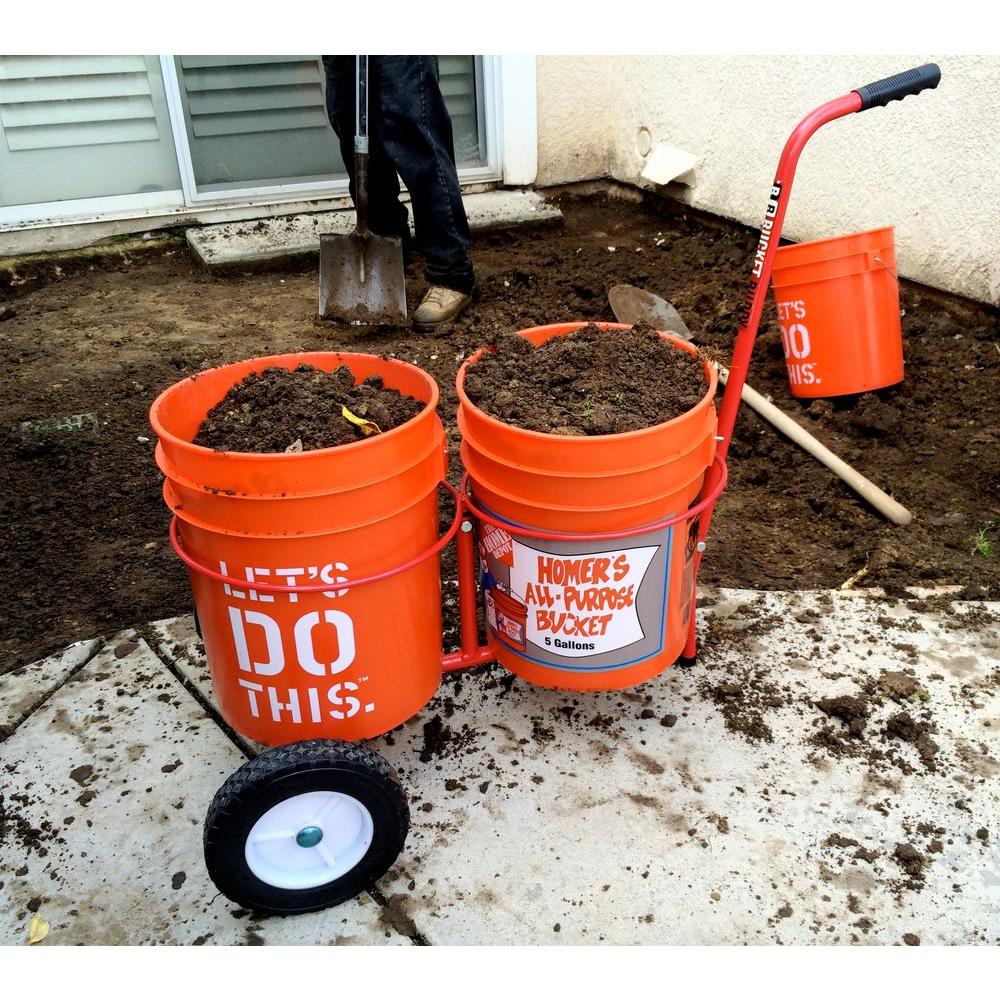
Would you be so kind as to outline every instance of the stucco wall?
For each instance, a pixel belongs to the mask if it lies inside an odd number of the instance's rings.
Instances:
[[[699,157],[686,198],[694,206],[756,226],[760,223],[767,192],[783,143],[798,120],[817,104],[873,80],[933,59],[943,67],[939,89],[830,124],[810,140],[797,172],[783,235],[799,242],[889,224],[895,225],[899,271],[917,280],[992,303],[1000,302],[1000,68],[1000,57],[926,55],[873,57],[710,57],[678,56],[606,57],[599,74],[586,73],[593,57],[538,58],[539,183],[553,183],[593,176],[599,165],[601,136],[610,138],[604,175],[636,184],[644,162],[637,141],[640,128],[648,128],[652,140],[680,147]],[[578,164],[587,171],[575,179],[568,176]],[[603,95],[594,91],[605,80]]]
[[[538,58],[536,65],[538,103],[537,114],[538,146],[538,168],[536,186],[548,186],[609,176],[614,141],[611,96],[613,56],[548,56]]]

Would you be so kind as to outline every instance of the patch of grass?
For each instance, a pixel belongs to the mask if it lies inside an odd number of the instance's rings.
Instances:
[[[996,560],[1000,551],[1000,520],[989,520],[980,527],[974,538],[974,547],[971,553],[988,560]]]

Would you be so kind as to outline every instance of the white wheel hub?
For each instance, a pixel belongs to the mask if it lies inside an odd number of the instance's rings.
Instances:
[[[248,835],[245,846],[245,860],[254,875],[269,885],[283,889],[307,889],[326,884],[346,874],[358,864],[366,853],[373,839],[374,824],[370,813],[363,803],[350,795],[333,791],[313,791],[293,796],[273,806],[258,819]]]

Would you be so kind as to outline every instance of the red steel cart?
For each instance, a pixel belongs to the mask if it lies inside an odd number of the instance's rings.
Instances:
[[[362,355],[295,355],[249,361],[196,375],[162,393],[151,408],[166,499],[175,512],[169,538],[190,572],[196,609],[221,710],[234,729],[272,747],[241,767],[219,789],[206,818],[204,842],[207,870],[221,891],[235,902],[264,913],[289,914],[321,909],[352,897],[384,875],[403,847],[410,819],[405,794],[387,761],[360,741],[388,731],[418,712],[435,693],[442,673],[499,659],[535,681],[580,689],[627,686],[663,670],[677,655],[696,656],[695,583],[715,503],[726,484],[726,460],[799,155],[816,129],[836,119],[938,86],[939,67],[929,64],[857,89],[823,105],[803,119],[786,143],[770,190],[716,428],[712,370],[698,440],[704,443],[691,488],[663,518],[597,530],[588,521],[564,522],[558,511],[533,528],[500,514],[474,471],[496,458],[482,441],[460,491],[445,483],[444,435],[436,414],[437,386],[415,367]],[[372,373],[427,404],[419,417],[381,436],[338,448],[283,457],[217,453],[190,444],[204,415],[243,375],[275,363],[293,367],[305,359],[324,368],[348,363],[359,380]],[[529,657],[524,582],[507,550],[516,544],[548,554],[579,546],[587,574],[615,566],[623,580],[633,569],[620,553],[643,551],[642,567],[653,566],[663,547],[660,638],[674,630],[676,648],[652,648],[644,672],[606,659],[596,682],[577,669],[574,681],[553,681],[552,664]],[[454,540],[457,546],[460,648],[442,654],[439,554]],[[438,489],[449,493],[455,509],[449,528],[438,538]],[[593,643],[565,643],[559,655],[594,654]],[[479,641],[480,600],[486,599],[487,642]],[[477,581],[477,538],[484,580]],[[553,333],[527,331],[536,342]]]

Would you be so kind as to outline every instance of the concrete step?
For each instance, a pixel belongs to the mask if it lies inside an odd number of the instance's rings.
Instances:
[[[211,268],[235,267],[277,262],[299,256],[318,253],[320,235],[326,233],[347,234],[355,227],[354,209],[339,210],[226,223],[187,229],[187,242],[202,263]],[[463,196],[463,200],[471,229],[477,231],[562,221],[562,213],[556,206],[548,205],[537,192],[516,190],[497,190]]]

